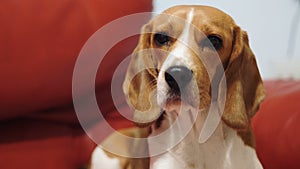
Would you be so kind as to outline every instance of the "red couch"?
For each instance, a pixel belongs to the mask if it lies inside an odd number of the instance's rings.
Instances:
[[[103,1],[87,0],[83,1],[65,0],[42,1],[30,0],[17,1],[3,0],[0,7],[0,21],[1,25],[0,34],[0,52],[1,56],[0,69],[1,84],[0,93],[0,168],[10,169],[27,168],[33,169],[37,168],[50,169],[74,169],[86,165],[95,144],[85,133],[79,123],[73,108],[71,91],[73,70],[76,59],[81,48],[89,37],[99,28],[110,21],[119,17],[136,12],[151,11],[152,7],[151,0],[128,1],[120,0]],[[267,93],[267,97],[260,110],[253,120],[253,126],[257,141],[257,152],[266,169],[300,169],[300,138],[299,134],[300,124],[299,102],[300,98],[300,81],[266,81],[265,84]],[[132,124],[120,115],[114,106],[110,95],[110,83],[114,69],[123,58],[122,56],[127,56],[134,48],[137,38],[133,37],[125,40],[115,46],[106,56],[100,68],[96,81],[96,90],[99,106],[106,119],[116,129],[132,126]],[[91,133],[101,136],[99,141],[109,133],[100,129],[105,125],[101,122],[96,125],[91,117],[90,122]],[[124,100],[120,99],[119,104],[125,104]]]
[[[7,169],[33,169],[37,168],[50,169],[75,169],[87,164],[95,144],[85,133],[79,123],[72,104],[72,76],[75,62],[81,49],[90,36],[104,25],[120,17],[139,12],[152,11],[152,0],[125,1],[121,0],[85,0],[81,1],[71,0],[50,0],[46,1],[28,0],[17,1],[7,0],[2,0],[0,7],[0,59],[0,85],[0,168]],[[105,57],[100,67],[96,82],[97,98],[101,104],[102,112],[116,129],[121,127],[117,121],[125,121],[116,112],[110,96],[110,82],[114,69],[120,62],[124,56],[128,56],[134,48],[138,37],[131,37],[115,45]],[[137,23],[143,23],[147,22],[150,17],[135,21]],[[92,118],[90,126],[94,125]],[[132,124],[126,123],[125,127]]]
[[[300,167],[300,93],[300,81],[288,80],[290,81],[265,81],[264,85],[265,85],[267,97],[261,106],[259,111],[252,121],[252,125],[256,136],[257,148],[257,152],[265,169],[299,169]]]

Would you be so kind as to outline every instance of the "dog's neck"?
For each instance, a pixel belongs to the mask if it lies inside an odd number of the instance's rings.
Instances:
[[[151,164],[150,169],[217,169],[240,169],[242,168],[257,169],[262,167],[253,148],[245,144],[241,137],[237,133],[237,131],[229,127],[221,121],[213,133],[205,143],[199,143],[199,137],[206,115],[201,114],[197,116],[196,120],[191,129],[187,134],[179,143],[169,149],[168,151],[156,156],[151,157],[150,162]],[[166,116],[161,125],[161,128],[157,129],[153,129],[152,135],[157,135],[165,128],[170,126],[174,121],[175,116],[171,113]],[[175,144],[174,139],[178,138],[178,133],[174,132],[169,138],[165,138],[161,144]],[[151,143],[149,143],[149,151],[152,151]],[[185,118],[189,112],[180,112],[185,114]]]

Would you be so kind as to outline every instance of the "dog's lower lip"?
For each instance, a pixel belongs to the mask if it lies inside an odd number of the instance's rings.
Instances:
[[[162,109],[161,114],[158,119],[157,119],[155,123],[155,127],[156,129],[160,127],[162,123],[162,122],[164,119],[165,110],[163,110]]]
[[[174,97],[172,98],[168,98],[166,102],[166,105],[171,104],[172,104],[176,103],[181,102],[181,97]]]

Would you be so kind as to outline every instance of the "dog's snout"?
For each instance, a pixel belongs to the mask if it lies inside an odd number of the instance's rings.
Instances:
[[[193,74],[193,73],[191,70],[184,66],[175,66],[168,68],[165,73],[165,79],[170,88],[176,91],[181,91],[179,90],[183,88],[191,81]]]

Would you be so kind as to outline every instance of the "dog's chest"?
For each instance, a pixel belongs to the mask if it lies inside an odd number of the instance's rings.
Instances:
[[[224,162],[224,158],[225,152],[224,146],[213,141],[207,143],[201,144],[198,143],[198,139],[194,137],[187,137],[180,143],[175,147],[162,155],[155,157],[151,157],[151,169],[212,169],[216,168],[220,169]]]
[[[150,164],[151,162],[151,169],[261,169],[262,167],[257,157],[255,150],[245,145],[241,139],[234,130],[230,130],[226,139],[225,137],[216,131],[214,135],[206,142],[202,144],[199,143],[197,138],[190,134],[181,142],[176,146],[167,152],[161,155],[155,157],[151,157]]]
[[[174,151],[170,151],[160,156],[151,158],[151,169],[200,169],[215,168],[219,168],[217,167],[221,165],[216,165],[216,163],[211,161],[214,161],[219,158],[218,155],[212,158],[205,157],[203,152],[201,153],[195,149],[201,150],[196,146],[191,146],[189,147],[183,151],[179,149]]]

